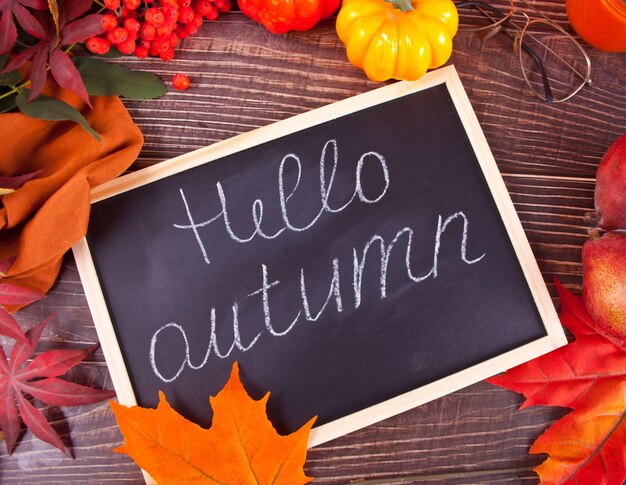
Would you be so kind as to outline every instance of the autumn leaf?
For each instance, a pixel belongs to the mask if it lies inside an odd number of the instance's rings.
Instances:
[[[43,169],[35,171],[26,174],[15,176],[0,176],[0,190],[8,190],[12,191],[16,190],[22,186],[26,182],[35,178],[45,171]],[[2,270],[0,266],[0,272],[5,273],[7,272]]]
[[[0,282],[0,305],[27,305],[42,299],[44,295],[36,291],[10,283],[4,283]]]
[[[560,321],[574,335],[575,341],[550,353],[514,368],[504,374],[488,379],[490,383],[525,394],[526,399],[521,408],[536,405],[549,405],[567,407],[574,409],[544,433],[531,448],[530,453],[548,453],[549,458],[536,469],[543,485],[572,484],[622,485],[626,476],[626,350],[616,341],[600,331],[586,310],[581,298],[576,297],[555,280],[561,301]]]
[[[38,20],[32,14],[27,8],[42,10],[46,8],[46,0],[5,0],[0,3],[0,54],[4,54],[9,52],[17,40],[17,29],[15,23],[15,19],[27,33],[36,37],[44,35],[42,27]]]
[[[44,298],[45,295],[30,289],[8,283],[2,283],[2,278],[5,277],[10,268],[13,263],[13,257],[5,260],[0,261],[0,334],[26,343],[26,336],[18,322],[2,305],[14,306],[15,305],[27,305]]]
[[[136,406],[128,408],[114,402],[110,402],[125,441],[124,445],[114,450],[128,455],[161,485],[174,484],[277,484],[294,485],[307,483],[312,479],[305,476],[303,470],[306,454],[309,433],[315,419],[311,420],[299,430],[287,436],[277,434],[265,412],[269,393],[257,402],[249,397],[240,381],[238,365],[235,363],[229,380],[217,396],[209,398],[214,414],[211,428],[205,429],[185,419],[171,408],[162,392],[159,393],[160,400],[156,410]]]
[[[89,37],[100,34],[103,30],[100,23],[101,15],[97,14],[90,14],[80,18],[84,14],[91,8],[92,4],[91,0],[65,0],[58,5],[58,19],[53,19],[51,13],[41,21],[42,32],[32,33],[39,42],[26,48],[13,57],[1,72],[10,72],[20,67],[27,61],[32,59],[30,71],[31,90],[28,98],[30,102],[41,94],[47,78],[48,66],[53,77],[60,86],[76,93],[91,107],[87,91],[79,73],[69,57],[61,47],[84,41]]]
[[[42,414],[24,395],[29,395],[47,404],[55,406],[74,406],[97,402],[115,395],[113,391],[99,390],[66,381],[58,378],[67,372],[89,355],[97,348],[97,344],[86,349],[52,349],[39,354],[29,361],[38,344],[44,329],[51,319],[49,318],[36,325],[27,332],[24,340],[16,340],[8,360],[4,348],[0,345],[0,428],[3,432],[8,453],[12,453],[20,433],[20,416],[27,427],[40,439],[68,453],[61,439]]]
[[[560,420],[545,432],[531,447],[530,453],[548,453],[551,457],[535,469],[544,484],[585,484],[606,485],[611,484],[622,485],[626,476],[626,379],[618,379],[614,381],[603,380],[594,387],[594,392],[586,395],[578,404],[578,408]]]

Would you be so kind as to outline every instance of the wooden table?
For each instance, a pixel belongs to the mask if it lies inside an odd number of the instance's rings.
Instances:
[[[555,274],[570,290],[581,291],[581,247],[587,236],[582,214],[592,208],[595,170],[604,151],[626,128],[626,54],[610,54],[588,49],[593,65],[593,85],[565,104],[550,106],[531,96],[521,76],[517,56],[510,51],[510,42],[501,35],[484,44],[476,34],[458,34],[450,63],[455,64],[505,180],[550,291],[555,295],[551,277]],[[276,36],[234,11],[203,27],[197,35],[184,41],[173,62],[124,60],[128,66],[154,72],[169,80],[175,72],[189,73],[193,87],[183,92],[172,91],[160,100],[124,103],[145,135],[145,144],[135,167],[146,166],[268,124],[378,87],[348,63],[331,18],[308,32]],[[528,455],[529,446],[549,425],[566,413],[566,409],[537,407],[518,411],[522,397],[483,382],[310,450],[305,471],[319,483],[337,484],[364,479],[366,483],[501,484],[538,483],[532,468],[546,457]],[[142,476],[130,458],[110,452],[123,441],[107,403],[72,408],[45,407],[43,411],[75,455],[74,461],[25,432],[11,458],[0,448],[0,483],[130,483],[142,484]],[[67,256],[57,282],[45,300],[17,314],[24,328],[56,312],[57,320],[47,328],[41,350],[54,346],[79,347],[98,340],[72,255]],[[113,388],[100,350],[87,363],[72,371],[69,378],[94,387]],[[562,0],[548,0],[535,3],[547,15],[569,30]]]

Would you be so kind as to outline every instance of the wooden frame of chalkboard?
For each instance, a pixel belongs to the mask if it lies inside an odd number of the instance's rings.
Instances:
[[[283,162],[297,160],[297,182],[290,181],[292,188],[286,197],[282,193],[283,221],[288,222],[283,204],[295,193],[300,182],[301,162],[293,152],[286,156],[287,150],[295,151],[297,148],[283,148],[282,144],[274,154],[273,147],[278,143],[289,142],[290,138],[303,133],[313,141],[316,130],[332,125],[332,129],[354,129],[355,124],[359,127],[372,124],[371,130],[363,132],[363,137],[359,143],[366,143],[370,137],[375,137],[383,123],[377,124],[378,117],[384,118],[386,107],[390,107],[385,119],[406,118],[401,120],[404,125],[413,123],[412,116],[423,109],[433,122],[433,130],[429,136],[423,135],[419,143],[404,136],[402,140],[393,140],[394,145],[414,145],[406,153],[414,153],[426,145],[438,150],[437,145],[443,148],[450,143],[446,133],[438,131],[436,120],[443,117],[450,126],[459,126],[457,135],[453,138],[458,139],[461,147],[467,151],[468,163],[476,165],[476,188],[463,196],[468,204],[477,204],[477,219],[482,220],[484,212],[493,211],[496,216],[491,223],[494,233],[501,233],[503,245],[490,253],[497,263],[488,266],[481,263],[483,268],[506,266],[509,263],[515,272],[519,269],[519,282],[505,300],[498,301],[499,295],[494,302],[490,300],[490,292],[494,290],[488,285],[484,291],[480,291],[484,283],[475,283],[476,280],[468,279],[467,282],[459,276],[458,279],[449,279],[447,285],[453,285],[455,281],[460,281],[459,286],[466,285],[470,290],[455,286],[453,290],[446,290],[446,299],[438,300],[436,305],[441,305],[430,313],[428,312],[428,299],[419,302],[418,312],[414,308],[406,310],[412,314],[422,313],[422,308],[429,320],[436,320],[441,313],[445,317],[447,310],[447,298],[454,300],[458,294],[469,291],[466,300],[484,302],[484,309],[457,312],[450,320],[459,320],[459,314],[477,328],[469,334],[461,334],[462,325],[452,330],[445,329],[439,331],[451,340],[450,346],[444,342],[444,351],[440,348],[433,352],[438,353],[442,359],[446,356],[442,354],[462,354],[467,350],[471,354],[472,349],[487,345],[494,327],[508,329],[510,326],[525,329],[524,317],[519,315],[527,311],[531,315],[537,315],[535,329],[527,334],[525,330],[520,330],[520,337],[512,337],[511,343],[504,343],[504,350],[487,351],[488,357],[467,357],[467,362],[461,365],[442,367],[443,375],[428,374],[424,381],[415,380],[418,383],[412,386],[410,378],[396,389],[381,391],[370,403],[366,398],[360,398],[367,405],[339,406],[339,410],[329,414],[330,417],[312,430],[309,445],[314,446],[408,410],[501,372],[559,347],[567,342],[545,284],[498,168],[453,65],[429,73],[417,82],[399,82],[270,125],[213,145],[115,179],[92,190],[92,204],[94,210],[102,205],[101,202],[121,200],[121,208],[116,212],[111,209],[102,209],[102,216],[98,216],[98,212],[92,210],[92,220],[96,217],[96,229],[92,229],[92,221],[86,238],[75,245],[73,250],[100,341],[108,364],[114,386],[121,404],[130,406],[142,402],[137,393],[137,387],[147,379],[141,378],[132,379],[129,370],[132,347],[137,340],[131,332],[125,338],[119,336],[133,325],[132,317],[117,321],[111,308],[115,303],[114,287],[127,285],[124,280],[134,275],[120,272],[123,276],[114,279],[115,254],[121,257],[134,243],[124,239],[126,229],[138,225],[137,219],[125,226],[117,220],[123,220],[133,207],[141,204],[125,203],[119,198],[130,194],[132,203],[132,194],[143,189],[150,191],[154,184],[170,180],[182,174],[192,174],[192,179],[202,178],[194,175],[200,167],[208,167],[218,162],[232,171],[230,175],[236,183],[243,183],[238,179],[237,167],[232,168],[235,163],[228,158],[251,150],[258,150],[250,153],[264,153],[279,160],[284,155]],[[369,148],[367,153],[365,148],[357,166],[357,180],[363,174],[366,155],[373,159],[379,170],[367,169],[383,182],[369,184],[359,179],[351,201],[354,200],[374,205],[382,198],[389,185],[390,176],[387,161],[391,165],[392,159],[387,160],[381,155],[385,149],[376,152]],[[460,258],[463,267],[481,261],[486,252],[479,251],[467,256],[465,251],[472,252],[466,246],[479,236],[474,233],[468,236],[468,219],[462,211],[452,213],[452,210],[442,216],[449,215],[443,224],[441,212],[438,217],[433,268],[424,278],[411,277],[414,282],[428,277],[428,285],[437,277],[437,258],[441,237],[448,224],[457,224],[457,219],[464,219]],[[379,357],[378,367],[384,367],[381,375],[375,377],[376,382],[371,388],[376,387],[384,375],[404,374],[406,369],[411,371],[413,365],[419,374],[424,369],[433,367],[432,361],[429,365],[420,362],[420,354],[412,355],[411,360],[403,359],[403,352],[410,353],[410,350],[387,349],[382,355],[387,357]],[[226,195],[220,191],[222,211],[214,218],[201,223],[195,223],[181,187],[180,194],[187,210],[189,224],[175,227],[187,229],[185,235],[195,246],[196,256],[204,256],[205,263],[209,263],[209,257],[199,234],[199,228],[205,227],[219,216],[233,239],[236,239],[226,216]],[[341,343],[338,375],[342,373],[344,367],[352,370],[345,370],[351,372],[367,361],[369,353],[360,352],[360,348]],[[335,163],[337,158],[337,140],[330,140],[324,146],[321,157],[321,182],[322,211],[318,215],[319,218],[324,211],[332,214],[341,211],[337,208],[331,210],[328,193],[333,182],[322,172],[326,151],[334,149]],[[446,193],[462,192],[465,179],[470,179],[469,175],[461,173],[459,179],[450,187],[433,187],[428,181],[420,181],[415,192],[431,194],[429,197],[446,197]],[[378,240],[383,241],[380,236],[374,236],[364,250],[360,266],[358,264],[357,249],[351,249],[354,256],[353,282],[355,297],[358,278],[358,300],[361,296],[362,273],[367,249]],[[189,342],[180,325],[174,323],[162,326],[152,334],[151,359],[155,349],[156,334],[162,331],[176,330],[169,341],[175,340],[175,335],[182,335],[187,346],[187,356],[179,370],[181,372],[186,363],[192,366],[189,358]],[[326,303],[317,315],[318,318],[328,303],[335,305],[335,314],[343,316],[339,289],[339,272],[335,271]],[[386,253],[382,249],[380,303],[386,298],[391,300],[397,296],[390,297],[383,281],[383,268],[387,269],[393,243],[387,247]],[[260,236],[264,209],[258,198],[252,203],[252,217],[257,227],[253,235]],[[395,209],[409,210],[417,213],[417,206],[428,202],[415,202],[416,208],[411,208],[411,190],[404,191]],[[234,329],[235,337],[233,346],[242,351],[239,356],[247,359],[250,353],[243,354],[256,341],[247,344],[241,340],[238,327]],[[268,290],[279,281],[268,283],[266,267],[263,265],[263,283],[261,289],[246,295],[262,294],[266,304]],[[337,394],[358,394],[360,392],[366,397],[368,391],[362,391],[363,387],[369,387],[368,380],[357,380],[360,384]],[[480,312],[484,310],[484,319],[488,320],[496,306],[505,306],[504,313],[494,314],[492,328],[481,328],[483,317]],[[419,323],[425,325],[424,335],[428,335],[428,338],[436,333],[446,319],[437,322],[437,326],[428,326],[428,322]],[[150,251],[151,239],[142,240],[143,252],[134,253],[133,259],[141,259]],[[444,106],[435,101],[431,108],[422,108],[430,99],[442,95],[451,104]],[[253,379],[252,389],[261,394],[270,389],[274,394],[273,388]],[[385,330],[371,330],[372,339],[385,341]],[[242,366],[242,375],[253,374],[257,366],[247,363]],[[502,278],[492,288],[507,288],[508,275],[495,277]],[[123,246],[101,241],[102,239],[109,241],[109,234],[117,234]],[[156,263],[148,259],[142,271],[150,272]],[[135,305],[125,302],[119,305],[126,308],[140,304],[141,296],[134,298]],[[108,261],[104,255],[99,263],[99,253],[111,252],[114,258]],[[258,367],[269,366],[271,373],[277,369],[268,363],[265,357]],[[418,109],[407,108],[413,98],[418,98]],[[343,325],[358,325],[354,318],[340,321]],[[409,249],[406,251],[406,270],[410,276]],[[266,327],[273,331],[269,324],[269,310],[265,309]],[[396,234],[396,239],[407,234],[407,227]],[[407,313],[399,313],[398,321],[405,322]],[[273,235],[262,234],[266,240],[278,236],[279,230]],[[279,341],[283,333],[277,331],[271,334]],[[446,169],[445,179],[453,175],[454,170]],[[134,264],[130,258],[119,263],[119,265]],[[166,388],[170,380],[161,376],[162,384]],[[301,288],[304,288],[304,270],[301,269]],[[386,309],[391,319],[396,308]],[[177,396],[185,409],[185,396]],[[383,226],[387,218],[383,216],[377,222]],[[421,337],[412,337],[415,341],[411,345],[418,345]],[[302,289],[307,315],[310,311]],[[316,381],[310,376],[295,379]],[[465,271],[454,268],[450,271],[460,274]],[[309,138],[298,139],[298,147]],[[336,165],[332,168],[331,180],[335,176]],[[294,418],[294,422],[301,423],[300,415]],[[513,334],[513,331],[503,330],[504,335]],[[357,335],[357,338],[368,339],[367,335]],[[425,165],[435,165],[427,161],[419,161]],[[507,308],[511,308],[510,320],[507,316]],[[318,319],[310,316],[306,318],[311,322]],[[259,184],[264,184],[263,177],[259,176]],[[240,186],[242,194],[249,190]],[[350,117],[356,115],[365,116],[358,119]],[[217,340],[211,329],[211,339]],[[421,178],[421,167],[416,173]],[[359,345],[368,345],[365,339]],[[154,277],[157,282],[165,278]],[[354,352],[354,365],[350,353]],[[207,401],[208,393],[201,398]],[[259,175],[260,172],[254,170],[251,173]],[[298,250],[299,255],[308,251]],[[481,330],[488,335],[481,337]],[[476,202],[477,198],[488,202]],[[367,317],[362,314],[356,320]],[[215,342],[209,343],[209,351]],[[245,243],[244,239],[237,240],[239,243]],[[158,373],[152,360],[153,370]],[[353,305],[358,308],[360,300]],[[394,331],[389,324],[389,333]],[[433,144],[427,139],[434,138]],[[490,281],[495,278],[491,276],[487,278]],[[223,187],[217,184],[218,191]],[[154,214],[145,216],[155,218]],[[519,302],[521,310],[516,309]],[[215,316],[213,307],[211,317]],[[422,349],[423,353],[427,353],[427,349]],[[501,253],[510,254],[502,257]],[[155,300],[163,295],[156,295]],[[141,359],[148,360],[146,355]],[[330,379],[339,378],[333,375]],[[143,285],[128,286],[130,288]],[[213,350],[218,351],[215,344]],[[378,197],[372,195],[378,193]]]

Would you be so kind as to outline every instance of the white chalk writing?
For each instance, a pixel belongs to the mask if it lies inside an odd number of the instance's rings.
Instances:
[[[412,228],[405,227],[399,230],[388,244],[382,236],[374,235],[367,242],[360,253],[353,247],[352,285],[354,296],[353,308],[357,309],[363,302],[362,288],[367,255],[373,244],[378,243],[380,249],[379,300],[387,298],[387,277],[392,251],[404,235],[407,243],[403,259],[403,268],[408,279],[415,283],[420,283],[430,278],[434,279],[438,277],[438,265],[443,235],[450,224],[457,220],[462,221],[462,227],[458,253],[461,261],[470,266],[482,260],[486,253],[469,260],[467,253],[469,219],[461,210],[443,219],[438,215],[433,245],[432,264],[426,273],[416,277],[410,264],[414,232]],[[212,306],[209,329],[209,343],[203,359],[199,364],[194,364],[191,359],[188,339],[184,328],[177,323],[171,322],[158,329],[152,336],[150,349],[150,363],[155,375],[164,382],[172,382],[183,372],[184,368],[199,369],[206,365],[211,354],[220,359],[228,358],[235,349],[245,353],[257,344],[264,332],[260,330],[247,346],[243,344],[239,326],[239,306],[237,302],[232,305],[233,340],[227,351],[223,351],[218,347],[216,329],[216,311]],[[340,286],[339,258],[333,258],[332,263],[332,275],[327,296],[320,309],[315,313],[311,311],[305,278],[304,268],[300,268],[300,302],[301,308],[287,326],[282,330],[278,330],[272,320],[270,300],[270,290],[281,284],[279,280],[270,281],[268,268],[265,264],[261,264],[261,287],[249,293],[246,298],[251,298],[261,294],[263,320],[266,334],[272,337],[282,337],[288,334],[295,328],[303,313],[307,321],[316,322],[326,313],[329,304],[333,298],[337,312],[344,312],[344,306]],[[162,333],[176,331],[182,336],[184,344],[184,355],[179,356],[177,371],[171,376],[164,376],[157,363],[157,345]],[[171,345],[166,345],[165,351],[171,349]],[[167,339],[171,341],[171,335]]]
[[[254,200],[252,207],[252,220],[254,227],[253,233],[246,237],[240,236],[235,233],[229,212],[227,199],[221,182],[216,182],[216,190],[219,198],[221,209],[216,215],[202,222],[196,222],[193,216],[184,190],[180,187],[179,191],[189,224],[174,224],[175,229],[192,230],[205,264],[211,264],[207,249],[198,229],[206,227],[218,220],[222,219],[226,232],[231,239],[238,243],[246,243],[252,241],[257,235],[262,238],[270,240],[277,238],[287,229],[294,232],[303,232],[313,227],[325,212],[336,213],[343,211],[357,198],[363,203],[372,204],[379,202],[386,195],[389,185],[389,173],[386,160],[381,154],[371,151],[364,153],[356,163],[355,174],[355,186],[351,198],[343,205],[334,209],[329,206],[329,199],[332,191],[339,162],[339,154],[337,141],[333,139],[326,142],[322,150],[319,162],[320,210],[306,226],[296,227],[289,217],[288,202],[296,193],[301,181],[302,163],[299,157],[293,153],[289,153],[282,158],[278,171],[278,194],[282,219],[284,225],[273,234],[266,234],[261,226],[264,212],[264,205],[261,199]],[[370,159],[379,163],[385,187],[373,199],[365,195],[362,182],[362,172],[366,161]],[[295,182],[288,194],[285,193],[285,165],[290,161],[295,164],[297,175]],[[325,174],[329,148],[331,146],[332,160],[330,176],[327,182]]]

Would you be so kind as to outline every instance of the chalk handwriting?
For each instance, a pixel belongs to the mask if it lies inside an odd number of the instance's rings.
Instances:
[[[221,182],[216,182],[216,190],[219,198],[221,209],[216,215],[204,221],[197,222],[193,216],[184,190],[180,187],[179,191],[189,224],[174,224],[175,229],[191,230],[198,245],[205,263],[210,265],[210,259],[207,249],[198,229],[206,227],[221,218],[227,234],[234,241],[238,243],[248,243],[257,236],[270,240],[277,238],[286,230],[297,232],[303,232],[313,227],[325,213],[337,213],[343,211],[356,199],[367,204],[373,204],[379,202],[387,192],[390,180],[388,167],[385,158],[377,152],[369,151],[361,155],[356,164],[355,173],[355,188],[349,200],[339,207],[335,208],[330,207],[329,200],[332,192],[339,160],[338,142],[332,138],[324,144],[319,161],[320,207],[315,217],[305,226],[297,227],[290,219],[288,207],[288,203],[297,191],[301,181],[302,169],[302,162],[296,154],[290,153],[284,156],[280,163],[277,176],[278,194],[282,219],[284,226],[272,234],[268,234],[261,228],[264,211],[264,205],[262,199],[255,199],[252,205],[252,220],[254,227],[253,231],[248,237],[237,235],[234,230],[229,211],[229,205]],[[362,179],[363,168],[367,160],[371,160],[379,164],[384,183],[384,188],[374,196],[364,194]],[[288,193],[285,192],[285,167],[288,163],[295,164],[297,175],[294,185],[290,189]],[[326,167],[330,152],[331,156],[331,169],[328,182],[326,178]]]
[[[299,322],[303,313],[306,321],[317,322],[328,310],[329,303],[334,299],[336,312],[344,312],[344,306],[340,286],[339,258],[333,258],[332,263],[332,275],[326,300],[317,312],[311,310],[307,290],[304,269],[300,267],[300,296],[302,309],[297,312],[289,324],[280,331],[272,320],[270,300],[270,290],[281,284],[279,280],[270,281],[268,268],[265,264],[261,264],[261,287],[247,295],[246,300],[261,294],[262,310],[264,326],[252,339],[246,339],[247,345],[242,342],[239,320],[239,305],[236,301],[232,306],[232,342],[228,350],[224,351],[218,347],[216,329],[216,310],[212,306],[209,327],[209,344],[202,360],[199,364],[192,361],[188,339],[184,328],[177,323],[171,322],[159,328],[151,338],[149,358],[154,374],[164,382],[171,382],[177,379],[186,367],[197,370],[207,365],[210,355],[223,359],[229,357],[233,351],[247,352],[256,345],[264,334],[270,337],[282,337],[291,332]],[[474,258],[469,258],[467,254],[469,219],[461,210],[445,218],[438,214],[433,247],[432,266],[423,274],[416,276],[411,265],[411,254],[414,230],[406,226],[399,230],[388,245],[382,236],[376,234],[369,239],[360,253],[353,247],[352,287],[354,298],[353,304],[355,309],[361,305],[363,300],[362,289],[365,264],[370,250],[374,244],[378,244],[380,252],[379,300],[387,298],[387,275],[392,251],[402,237],[406,238],[406,247],[403,260],[403,267],[409,280],[417,284],[430,278],[434,279],[438,277],[438,267],[442,238],[449,225],[456,221],[462,222],[462,228],[458,254],[461,261],[467,265],[476,264],[486,256],[485,252]],[[173,362],[180,362],[175,373],[170,376],[164,375],[158,364],[158,355],[175,347],[170,344],[175,333],[181,335],[184,343],[184,352]],[[327,206],[327,197],[323,196],[323,206]],[[355,189],[356,197],[362,197]],[[165,340],[159,347],[159,339]]]

